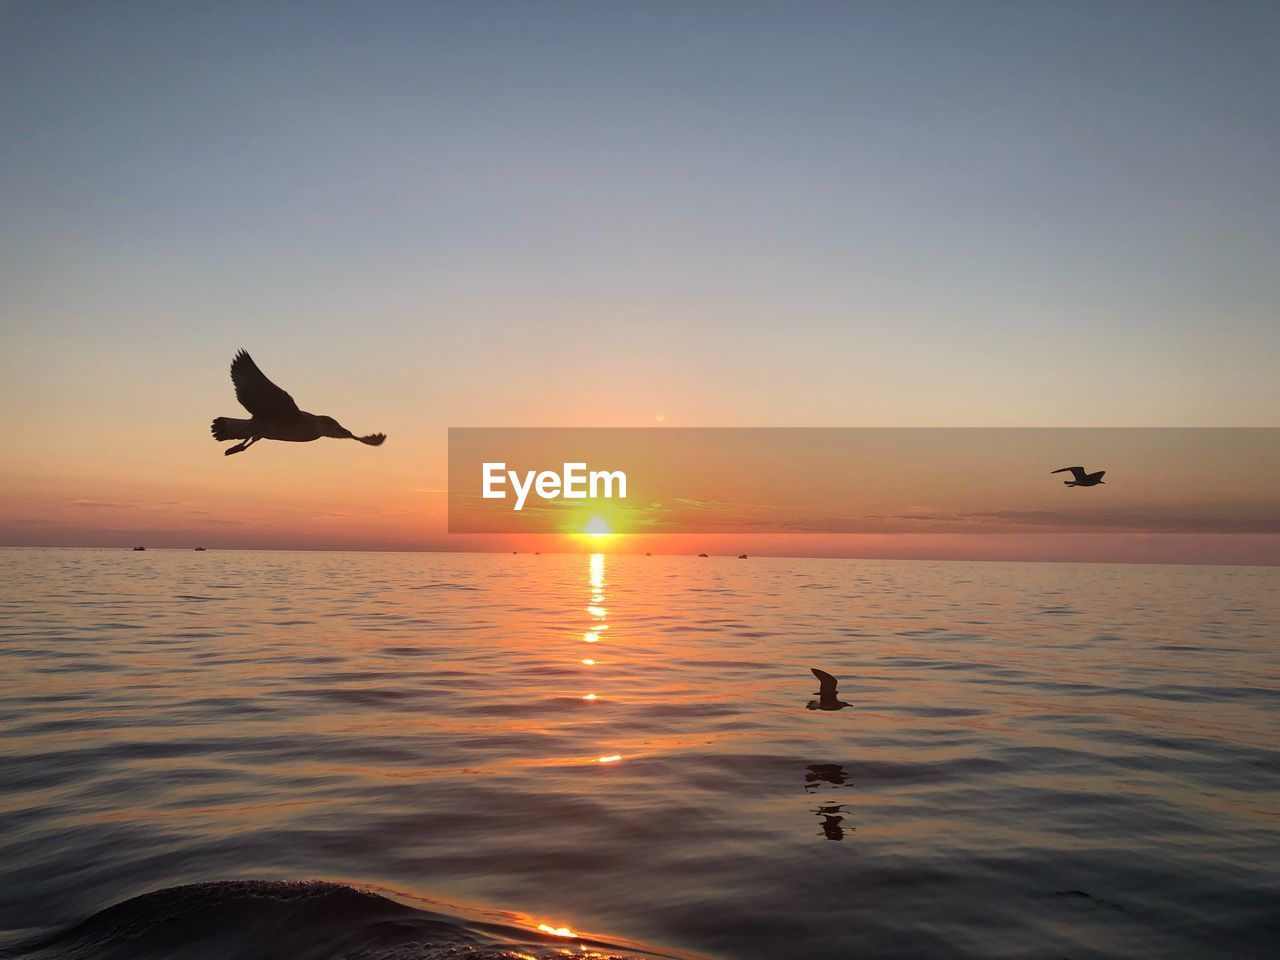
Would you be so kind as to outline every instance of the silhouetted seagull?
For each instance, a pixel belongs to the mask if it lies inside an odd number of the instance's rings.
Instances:
[[[819,700],[815,701],[811,700],[807,704],[807,709],[816,710],[835,711],[852,705],[837,699],[837,678],[817,668],[811,668],[811,671],[820,683]]]
[[[331,417],[314,415],[300,410],[290,395],[267,378],[260,370],[247,352],[241,349],[232,361],[230,371],[237,399],[251,414],[251,419],[219,417],[212,421],[211,431],[216,441],[236,439],[244,441],[223,451],[225,456],[243,451],[260,439],[299,442],[309,442],[323,437],[355,439],[369,445],[378,446],[385,440],[385,434],[379,433],[357,437]]]
[[[1072,473],[1075,479],[1071,481],[1064,481],[1064,485],[1071,487],[1077,486],[1086,487],[1105,483],[1102,479],[1106,471],[1098,471],[1094,473],[1087,473],[1082,466],[1073,466],[1051,471],[1051,474],[1066,472]]]

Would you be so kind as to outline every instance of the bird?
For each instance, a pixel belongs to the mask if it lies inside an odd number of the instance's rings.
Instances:
[[[826,672],[812,667],[811,671],[820,683],[819,699],[809,701],[806,706],[810,710],[836,711],[853,705],[837,699],[837,678]]]
[[[1073,466],[1051,471],[1051,475],[1068,471],[1074,475],[1074,481],[1064,481],[1064,485],[1071,487],[1079,486],[1084,487],[1092,486],[1105,483],[1102,478],[1105,474],[1105,470],[1087,474],[1082,466]]]
[[[231,363],[230,372],[238,402],[252,415],[249,419],[219,417],[212,420],[211,431],[216,441],[238,440],[242,442],[224,450],[224,456],[239,453],[261,439],[297,442],[308,442],[324,437],[356,440],[367,445],[378,446],[386,439],[382,432],[358,437],[331,417],[315,415],[301,410],[290,395],[267,378],[246,351],[241,348]]]

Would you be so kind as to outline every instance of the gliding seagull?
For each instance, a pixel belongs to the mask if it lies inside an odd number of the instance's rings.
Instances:
[[[241,349],[231,363],[231,375],[238,401],[252,414],[250,419],[219,417],[212,421],[211,429],[214,439],[220,441],[237,439],[243,442],[224,450],[224,455],[239,453],[261,439],[297,442],[309,442],[323,437],[355,439],[367,445],[379,446],[386,438],[382,433],[358,437],[331,418],[301,411],[291,396],[268,379],[260,370],[247,352]]]
[[[1064,481],[1064,485],[1071,487],[1077,486],[1084,487],[1092,486],[1105,483],[1102,479],[1106,471],[1099,471],[1092,473],[1086,473],[1084,468],[1080,466],[1073,466],[1051,471],[1051,474],[1066,472],[1073,473],[1074,481]]]
[[[811,671],[820,683],[819,699],[809,701],[806,706],[810,710],[836,711],[852,705],[837,699],[837,678],[817,668],[811,668]]]

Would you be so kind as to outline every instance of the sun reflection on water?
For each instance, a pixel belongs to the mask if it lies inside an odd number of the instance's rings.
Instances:
[[[597,553],[590,556],[589,570],[590,601],[585,610],[592,619],[583,636],[584,641],[590,643],[600,643],[602,633],[610,627],[606,621],[609,612],[605,605],[606,559],[604,554]],[[607,754],[597,757],[596,762],[604,764],[622,760],[621,754]],[[594,667],[597,661],[591,658],[583,658],[580,663],[585,666]],[[581,698],[586,701],[596,701],[600,697],[595,693],[590,693]]]
[[[590,582],[594,592],[600,596],[597,600],[594,595],[591,603],[596,604],[602,603],[604,598],[602,593],[605,582],[605,555],[600,553],[590,555]]]
[[[544,923],[540,923],[537,928],[540,931],[557,937],[576,938],[577,934],[569,928],[564,926],[559,927]]]

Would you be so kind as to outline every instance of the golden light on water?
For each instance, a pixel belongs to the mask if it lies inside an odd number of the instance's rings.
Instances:
[[[592,593],[591,603],[586,609],[594,621],[591,625],[591,629],[584,634],[584,640],[594,643],[599,641],[601,631],[608,629],[608,625],[604,621],[609,613],[604,605],[605,565],[605,556],[599,553],[590,555],[589,576]],[[596,762],[603,764],[613,763],[622,760],[621,754],[599,756]],[[596,660],[588,658],[581,661],[584,665],[595,666]],[[599,699],[593,692],[582,699],[593,701]]]
[[[558,927],[544,923],[540,923],[537,928],[540,931],[558,937],[577,938],[577,934],[567,927],[562,926]]]

